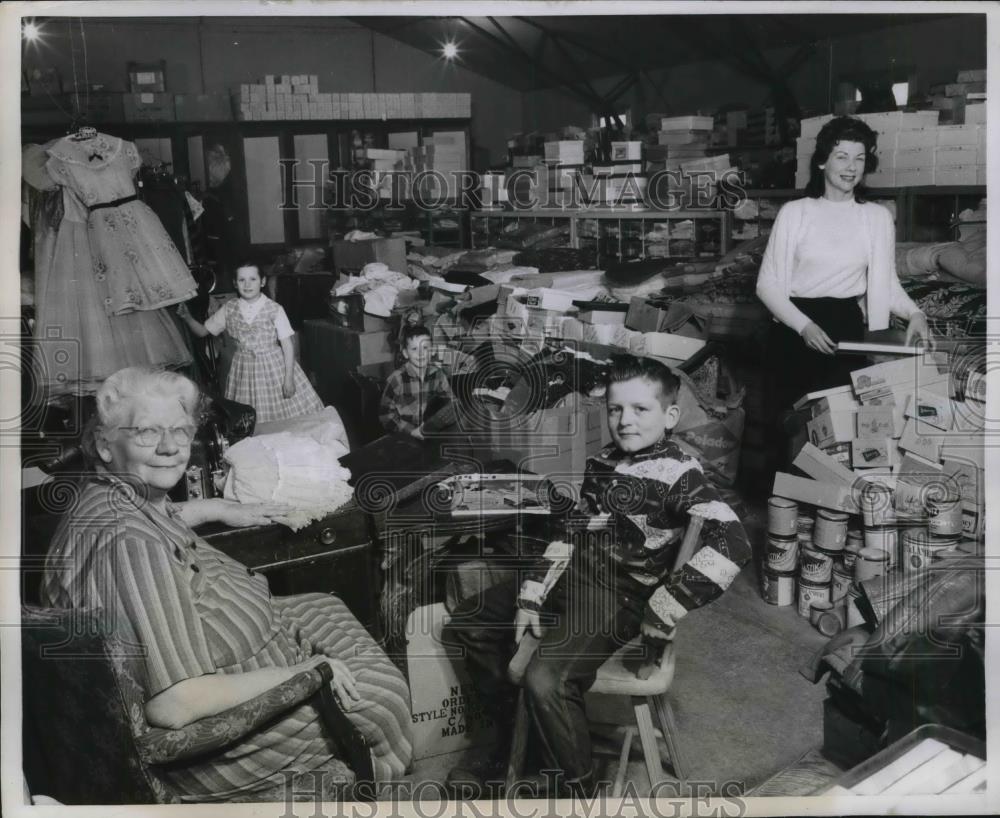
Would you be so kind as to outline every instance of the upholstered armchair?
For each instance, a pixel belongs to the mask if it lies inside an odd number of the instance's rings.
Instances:
[[[305,701],[313,699],[324,725],[338,747],[338,762],[322,774],[322,800],[371,800],[374,795],[374,775],[370,752],[364,739],[340,708],[329,684],[332,674],[327,664],[303,672],[246,703],[178,729],[154,728],[145,721],[141,658],[114,638],[101,612],[23,606],[22,613],[23,744],[25,777],[32,795],[47,795],[65,804],[177,803],[180,799],[161,772],[164,768],[223,748]],[[289,787],[295,800],[314,797],[312,776],[307,782]],[[253,800],[284,802],[290,781]]]

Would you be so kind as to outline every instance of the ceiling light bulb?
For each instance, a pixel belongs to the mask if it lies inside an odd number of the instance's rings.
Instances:
[[[26,22],[23,26],[23,35],[26,40],[33,42],[38,40],[40,36],[40,29],[38,25],[33,22]]]
[[[453,42],[448,42],[443,45],[442,50],[443,55],[446,59],[451,60],[458,56],[458,46]]]

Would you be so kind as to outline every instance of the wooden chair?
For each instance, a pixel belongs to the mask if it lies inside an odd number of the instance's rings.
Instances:
[[[665,778],[657,743],[653,714],[664,739],[675,778],[679,781],[684,780],[686,767],[678,741],[678,732],[672,708],[665,695],[672,684],[675,668],[675,651],[673,642],[667,643],[656,663],[644,665],[637,672],[627,666],[627,658],[641,650],[641,637],[637,637],[621,648],[601,665],[589,692],[631,698],[636,724],[625,728],[612,795],[620,798],[624,787],[632,741],[638,732],[651,789]],[[506,785],[509,791],[521,775],[531,726],[522,690],[518,699]],[[508,677],[520,687],[526,669],[540,641],[529,632],[522,639],[508,667]],[[689,560],[698,542],[703,522],[700,517],[692,517],[674,565],[675,572]]]

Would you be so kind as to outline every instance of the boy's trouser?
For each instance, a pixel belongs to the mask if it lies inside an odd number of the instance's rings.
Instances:
[[[583,696],[593,683],[598,669],[611,654],[638,634],[646,601],[653,590],[626,578],[603,585],[592,580],[586,571],[577,571],[577,560],[549,592],[541,613],[543,635],[537,650],[525,672],[523,684],[527,706],[538,735],[545,768],[562,771],[568,783],[589,778],[592,771],[591,743]],[[466,666],[484,702],[501,729],[513,725],[516,690],[507,678],[507,667],[516,649],[512,623],[516,612],[517,582],[509,581],[492,587],[458,606],[442,635],[444,644],[461,648]]]

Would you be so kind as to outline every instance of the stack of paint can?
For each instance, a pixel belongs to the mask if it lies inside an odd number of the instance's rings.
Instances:
[[[835,594],[834,578],[842,572],[843,556],[847,543],[847,514],[822,508],[817,510],[810,547],[802,550],[800,568],[802,579],[799,598],[799,613],[807,618],[826,635],[833,635],[843,627],[842,602]]]
[[[798,534],[798,506],[794,501],[779,497],[771,497],[768,503],[768,518],[766,559],[762,574],[762,595],[765,601],[775,606],[787,606],[795,603],[799,545]]]
[[[898,558],[898,534],[896,526],[897,522],[892,493],[885,485],[870,482],[861,492],[860,502],[864,529],[864,549],[877,549],[885,551],[888,569],[894,567]]]

